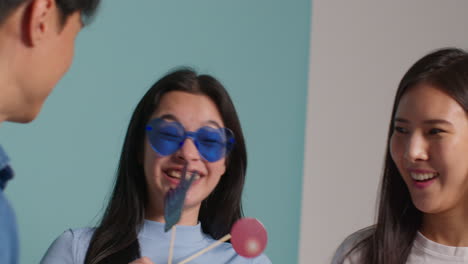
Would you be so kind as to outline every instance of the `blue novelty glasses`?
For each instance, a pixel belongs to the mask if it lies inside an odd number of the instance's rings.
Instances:
[[[152,148],[159,154],[165,156],[172,154],[182,147],[187,138],[191,138],[202,157],[209,162],[214,162],[219,160],[225,156],[232,148],[234,143],[234,136],[232,130],[225,128],[215,128],[207,126],[203,126],[194,132],[186,131],[180,122],[170,121],[158,118],[154,118],[146,125],[146,131]]]

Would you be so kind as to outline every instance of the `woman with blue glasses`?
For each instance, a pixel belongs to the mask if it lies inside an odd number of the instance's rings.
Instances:
[[[230,97],[220,82],[208,75],[198,75],[190,69],[183,69],[168,74],[153,85],[137,105],[130,122],[122,151],[114,190],[102,220],[96,228],[76,229],[66,231],[52,244],[41,263],[80,263],[90,264],[167,263],[169,251],[171,232],[164,231],[164,198],[167,193],[178,186],[185,168],[191,175],[196,175],[186,195],[180,219],[177,226],[177,236],[173,250],[173,263],[177,263],[211,244],[216,240],[229,233],[235,221],[242,217],[241,196],[244,183],[247,163],[245,144],[239,120]],[[198,257],[193,263],[272,263],[265,255],[250,259],[239,257],[228,242]]]

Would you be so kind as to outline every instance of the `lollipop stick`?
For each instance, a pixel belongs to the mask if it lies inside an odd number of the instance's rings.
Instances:
[[[172,264],[173,252],[174,245],[176,232],[176,227],[175,224],[172,228],[171,240],[170,245],[169,251],[168,264]]]
[[[220,245],[224,242],[225,242],[231,238],[231,236],[232,235],[228,234],[226,235],[217,241],[213,243],[209,246],[204,249],[203,249],[189,257],[182,261],[177,264],[184,264],[207,252],[208,251]]]

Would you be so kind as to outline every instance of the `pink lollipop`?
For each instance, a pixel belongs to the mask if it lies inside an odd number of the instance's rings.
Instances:
[[[210,245],[187,258],[177,264],[184,264],[191,261],[199,256],[229,240],[230,238],[234,249],[239,255],[247,258],[251,258],[255,257],[259,255],[263,252],[266,247],[267,241],[267,233],[264,227],[257,219],[251,218],[242,218],[235,222],[231,229],[231,233],[226,235],[220,239]]]
[[[236,221],[231,230],[231,242],[234,249],[238,254],[242,256],[247,258],[251,258],[255,257],[259,255],[265,250],[267,243],[267,233],[262,223],[260,223],[257,219],[253,218],[243,218],[237,221]]]

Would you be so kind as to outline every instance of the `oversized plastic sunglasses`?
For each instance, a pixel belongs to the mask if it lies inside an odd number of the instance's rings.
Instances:
[[[227,128],[216,128],[208,126],[204,126],[200,128],[195,132],[185,131],[184,127],[179,122],[173,121],[168,121],[164,119],[154,118],[146,125],[146,131],[151,145],[154,151],[163,156],[166,156],[174,153],[183,146],[184,142],[188,138],[192,139],[201,156],[206,160],[210,162],[215,162],[226,156],[226,155],[232,148],[234,144],[234,136],[232,131]]]

